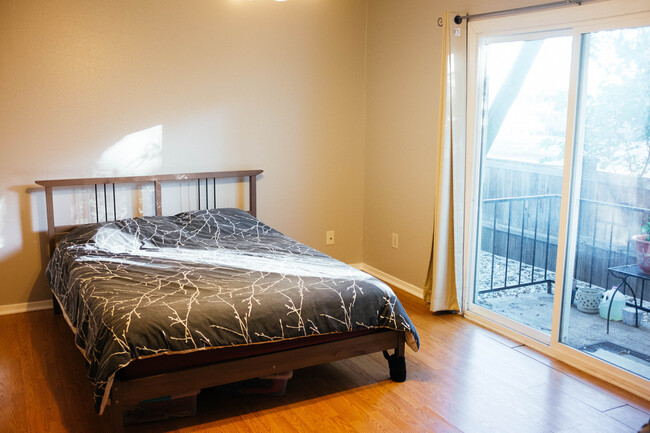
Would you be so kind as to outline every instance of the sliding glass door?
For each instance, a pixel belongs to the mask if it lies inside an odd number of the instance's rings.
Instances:
[[[468,36],[468,167],[473,169],[466,204],[466,224],[469,240],[466,304],[467,315],[560,358],[621,384],[642,395],[650,388],[650,270],[636,261],[650,261],[650,241],[637,235],[650,230],[650,4],[633,0],[624,2],[599,2],[589,6],[470,22]]]
[[[571,36],[552,33],[485,39],[481,46],[483,64],[479,75],[480,139],[480,184],[479,188],[476,267],[473,298],[474,304],[490,316],[496,315],[518,329],[535,336],[543,335],[550,336],[552,320],[560,204],[572,44]]]
[[[569,237],[570,246],[567,258],[571,264],[567,269],[566,296],[561,337],[563,343],[644,377],[650,380],[650,327],[648,321],[650,302],[650,277],[637,266],[637,246],[633,236],[642,234],[642,228],[650,219],[650,26],[587,33],[582,35],[582,52],[578,106],[577,147],[580,162],[576,170],[576,190],[572,199],[572,224]],[[612,299],[611,305],[602,301]]]

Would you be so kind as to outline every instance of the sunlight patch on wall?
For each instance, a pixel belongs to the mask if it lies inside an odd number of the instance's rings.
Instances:
[[[4,232],[5,226],[6,212],[5,197],[3,196],[0,200],[0,249],[4,248],[6,241],[5,243]]]
[[[95,165],[94,176],[121,176],[151,174],[156,174],[162,168],[162,151],[163,125],[158,125],[153,127],[129,134],[125,136],[105,151],[103,153]]]
[[[29,195],[30,203],[30,209],[32,209],[31,216],[31,223],[32,231],[35,233],[47,232],[47,222],[45,204],[45,191],[40,188],[34,189],[29,187],[24,193]]]
[[[66,219],[75,224],[118,219],[149,214],[153,212],[153,186],[144,184],[132,185],[117,185],[113,191],[112,185],[107,185],[107,189],[100,187],[95,195],[94,188],[76,188],[72,191],[71,204],[68,209],[70,213]],[[162,166],[163,132],[163,125],[161,124],[126,135],[103,152],[95,164],[91,172],[91,177],[113,177],[160,174]],[[113,193],[115,197],[115,207],[113,207]]]

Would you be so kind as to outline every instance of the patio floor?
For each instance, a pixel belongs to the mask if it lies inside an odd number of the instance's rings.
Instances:
[[[563,341],[567,345],[589,353],[606,361],[650,379],[650,314],[642,313],[639,327],[629,326],[617,321],[610,321],[610,333],[606,333],[607,322],[598,314],[581,313],[573,304],[569,314],[569,326]],[[476,303],[492,311],[546,333],[550,333],[553,305],[553,294],[546,293],[546,283],[531,286],[490,293],[480,294]],[[490,287],[492,255],[481,251],[477,283],[479,290]],[[495,285],[503,285],[505,270],[505,258],[495,255],[494,266]],[[519,277],[519,261],[508,260],[508,284],[516,284]],[[532,267],[524,264],[521,269],[522,281],[530,280]],[[536,278],[543,276],[543,270],[535,268]],[[548,278],[555,279],[555,273],[548,271]],[[586,283],[578,282],[577,287],[586,286]]]

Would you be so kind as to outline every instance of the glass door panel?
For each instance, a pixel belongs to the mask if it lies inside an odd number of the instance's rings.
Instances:
[[[646,378],[650,379],[650,324],[647,319],[650,308],[650,277],[637,266],[637,247],[633,236],[642,233],[642,227],[650,219],[650,26],[586,34],[582,36],[582,62],[576,148],[580,156],[576,170],[580,183],[572,200],[568,263],[565,299],[560,338],[563,343]]]
[[[571,36],[551,36],[541,39],[485,42],[481,45],[482,73],[479,105],[481,113],[479,124],[481,149],[477,249],[471,310],[487,313],[494,320],[513,321],[526,327],[549,336],[551,330],[561,195],[572,42]]]

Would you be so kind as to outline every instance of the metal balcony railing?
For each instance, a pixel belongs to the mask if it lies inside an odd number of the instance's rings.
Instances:
[[[481,294],[541,284],[545,284],[547,292],[551,293],[555,278],[555,268],[559,222],[560,195],[554,194],[487,199],[483,200],[481,222],[480,251],[490,256],[489,273],[489,286],[484,284],[476,291]],[[650,209],[581,198],[579,206],[577,245],[575,257],[575,279],[589,285],[607,288],[614,283],[607,269],[613,266],[634,263],[636,259],[632,236],[639,233],[642,222],[647,221]]]
[[[559,202],[559,195],[548,194],[544,195],[488,199],[483,200],[481,232],[481,250],[490,253],[490,283],[489,288],[478,289],[479,294],[505,290],[546,283],[548,293],[551,293],[554,278],[549,278],[549,270],[554,269],[554,263],[550,264],[550,260],[557,252],[557,234],[552,233],[551,221],[556,210],[555,201]],[[502,281],[495,281],[495,269],[500,265],[495,256],[505,257],[504,277]],[[511,265],[512,260],[518,262],[516,273],[516,282],[509,280],[509,272],[513,272]],[[528,275],[523,275],[524,264],[532,267]]]

